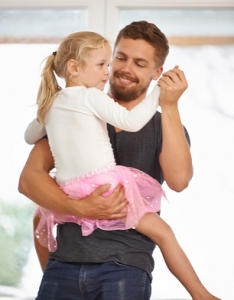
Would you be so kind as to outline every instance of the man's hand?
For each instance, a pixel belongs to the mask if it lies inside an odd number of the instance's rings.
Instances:
[[[73,201],[72,205],[75,210],[76,204],[79,205],[79,216],[81,211],[84,218],[99,219],[115,219],[124,218],[126,215],[126,206],[128,202],[124,197],[124,188],[119,185],[115,189],[109,196],[105,197],[102,195],[110,189],[110,183],[105,185],[101,186],[96,189],[87,197],[77,201]]]
[[[159,103],[162,108],[166,106],[177,106],[178,101],[181,96],[187,88],[188,86],[187,81],[185,77],[184,72],[180,70],[178,66],[175,66],[174,69],[168,71],[162,74],[162,77],[159,79],[158,84],[161,88]]]

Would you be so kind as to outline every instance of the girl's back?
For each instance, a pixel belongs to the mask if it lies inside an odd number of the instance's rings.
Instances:
[[[103,99],[103,93],[100,92],[96,89],[88,89],[84,87],[70,87],[62,90],[55,99],[46,117],[46,130],[52,153],[54,157],[56,170],[56,177],[58,182],[63,182],[68,180],[88,173],[93,170],[97,170],[107,166],[114,166],[115,162],[107,130],[106,122],[95,116],[100,108],[104,114],[106,106]],[[102,94],[102,108],[97,97]],[[92,99],[96,96],[96,104]]]

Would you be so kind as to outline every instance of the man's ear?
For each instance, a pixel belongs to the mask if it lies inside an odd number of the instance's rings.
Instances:
[[[72,59],[70,59],[67,63],[67,69],[70,74],[70,75],[75,76],[77,76],[79,72],[78,71],[78,64],[76,60]]]
[[[155,70],[155,71],[152,79],[155,80],[157,80],[161,75],[163,71],[163,67],[160,67]]]

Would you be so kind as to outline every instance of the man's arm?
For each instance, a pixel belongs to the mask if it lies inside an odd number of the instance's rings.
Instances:
[[[162,114],[161,113],[162,123],[162,150],[160,156],[160,163],[166,183],[173,190],[179,192],[187,187],[193,175],[193,171],[192,160],[189,145],[186,138],[183,126],[181,122],[178,106],[178,101],[180,97],[187,88],[187,82],[183,72],[177,66],[173,69],[163,74],[158,83],[161,88],[160,103]]]
[[[78,201],[71,200],[59,187],[54,180],[48,173],[54,168],[54,162],[48,143],[48,139],[43,139],[38,141],[32,150],[24,167],[20,176],[18,190],[27,197],[39,205],[45,208],[59,212],[87,218],[104,219],[116,219],[125,217],[126,213],[121,213],[122,209],[126,206],[127,202],[125,199],[123,200],[124,195],[122,187],[118,186],[111,195],[105,198],[101,195],[110,188],[109,184],[99,187],[91,194],[85,198]]]

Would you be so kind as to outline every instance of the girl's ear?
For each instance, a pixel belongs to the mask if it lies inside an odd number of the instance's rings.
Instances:
[[[67,63],[67,69],[70,74],[70,75],[75,76],[79,75],[78,74],[78,64],[76,60],[72,59],[70,59]]]

